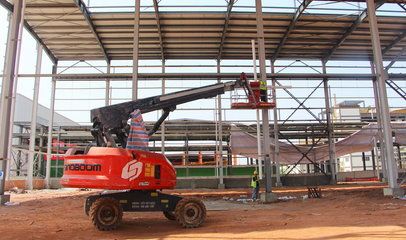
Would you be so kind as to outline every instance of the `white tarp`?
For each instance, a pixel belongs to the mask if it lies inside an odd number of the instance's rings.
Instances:
[[[341,140],[335,143],[335,150],[336,158],[350,153],[371,151],[373,148],[375,138],[377,139],[377,124],[370,124],[365,126],[360,130]],[[296,148],[300,149],[304,153],[309,152],[307,155],[312,161],[317,162],[325,161],[329,159],[328,152],[328,144],[319,145],[312,149],[306,146],[293,146],[287,143],[279,141],[280,157],[280,163],[289,164],[293,164],[300,160],[303,156]],[[231,134],[230,146],[232,154],[255,158],[258,156],[257,147],[257,141],[256,137],[243,131],[234,130]],[[395,134],[395,141],[401,145],[406,145],[406,123],[392,123],[392,127]],[[271,152],[273,155],[274,143],[274,139],[271,138]],[[303,158],[301,163],[309,163],[308,158]]]

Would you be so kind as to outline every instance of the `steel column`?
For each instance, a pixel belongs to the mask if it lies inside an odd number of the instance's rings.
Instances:
[[[262,162],[263,158],[262,155],[261,136],[261,119],[260,110],[258,109],[256,109],[257,129],[257,144],[258,158],[257,156],[258,162],[258,169],[259,177],[262,181],[263,177],[263,171]],[[257,74],[256,54],[255,40],[251,40],[252,50],[253,63],[253,67],[254,81],[258,81]]]
[[[367,0],[367,5],[369,21],[373,50],[375,66],[376,66],[378,89],[382,111],[382,119],[381,117],[383,128],[383,136],[385,144],[386,152],[385,151],[388,170],[388,179],[389,187],[390,191],[393,191],[391,195],[395,195],[395,189],[399,189],[399,186],[397,182],[398,172],[397,165],[394,158],[393,143],[390,114],[386,89],[386,83],[387,75],[384,69],[383,63],[382,56],[379,33],[376,15],[375,10],[375,4],[374,0]]]
[[[278,115],[277,104],[276,106],[273,110],[273,118],[274,122],[273,127],[274,149],[273,160],[275,162],[276,166],[276,186],[282,186],[282,184],[280,176],[280,163],[279,156],[280,152],[279,141],[279,130],[278,119]],[[272,100],[276,105],[276,78],[272,78]],[[275,61],[271,61],[271,73],[274,74],[275,72]]]
[[[377,133],[379,143],[380,145],[380,154],[379,154],[381,162],[382,172],[383,176],[383,180],[386,181],[387,180],[386,161],[386,157],[385,150],[386,152],[385,144],[383,140],[382,127],[382,123],[381,118],[383,113],[382,113],[380,105],[380,98],[378,90],[378,78],[374,78],[372,81],[373,85],[374,96],[375,106],[375,112],[377,120],[377,127],[378,135]],[[371,68],[371,73],[375,75],[375,66],[373,62],[372,61],[370,62]],[[378,167],[379,165],[379,159],[378,161]]]
[[[164,154],[165,152],[165,120],[161,125],[161,153]],[[166,91],[166,89],[165,78],[162,78],[161,83],[162,87],[161,91],[162,95],[164,95]],[[162,65],[161,72],[164,73],[165,73],[165,60],[162,60]],[[161,111],[163,115],[163,113],[165,112]]]
[[[32,105],[31,124],[31,128],[29,144],[29,148],[27,168],[27,174],[26,185],[27,189],[32,190],[33,188],[33,176],[34,172],[33,167],[35,155],[36,130],[37,124],[37,118],[38,102],[40,82],[40,77],[36,77],[34,84],[34,91]],[[36,70],[36,74],[41,74],[42,58],[42,51],[43,49],[41,44],[37,42],[37,49]]]
[[[19,57],[21,46],[21,41],[24,18],[25,0],[14,0],[14,8],[12,20],[10,24],[10,28],[7,46],[7,55],[5,59],[5,64],[3,81],[2,85],[0,109],[1,109],[0,126],[0,161],[1,165],[0,190],[0,204],[7,200],[8,196],[4,196],[5,184],[8,156],[8,150],[11,144],[9,140],[10,130],[13,123],[12,122],[11,116],[14,87],[18,77]]]
[[[8,23],[9,23],[7,39],[7,45],[10,41],[12,29],[11,26],[12,16],[12,12],[9,12],[8,15]],[[4,177],[6,177],[3,179],[8,180],[10,177],[10,161],[7,161],[6,164],[6,169],[5,171],[6,173]],[[12,124],[11,123],[9,137],[9,141],[11,144],[12,146],[13,136],[13,131],[14,125]],[[9,148],[8,151],[7,155],[7,159],[12,159],[12,148]],[[10,48],[6,47],[5,52],[5,56],[8,56],[9,49]],[[6,68],[7,62],[5,60],[4,65],[4,71]],[[1,167],[1,162],[0,165]],[[0,114],[1,116],[1,112]],[[13,111],[12,112],[13,114]]]
[[[110,104],[110,82],[111,84],[110,78],[106,78],[105,96],[105,106],[111,105]],[[107,74],[110,74],[111,72],[111,65],[110,61],[108,62],[107,63]]]
[[[219,143],[218,141],[219,153],[218,157],[219,161],[219,170],[220,168],[219,177],[219,183],[218,188],[222,189],[225,188],[224,182],[223,163],[223,135],[222,116],[222,104],[221,95],[218,95],[218,102],[217,100],[218,108],[218,135]],[[221,68],[220,61],[218,58],[217,63],[217,73],[220,74],[221,72]],[[222,82],[220,78],[217,79],[218,83]]]
[[[140,0],[136,0],[135,3],[134,24],[133,48],[133,63],[132,84],[132,100],[137,100],[138,98],[138,74],[139,70],[138,68],[139,62],[138,64],[139,56],[139,35],[140,15]]]
[[[330,98],[328,84],[328,78],[323,79],[324,94],[325,100],[326,114],[327,128],[328,136],[329,158],[329,162],[331,174],[331,183],[334,184],[336,183],[336,177],[335,160],[336,162],[335,153],[335,145],[333,137],[333,132],[331,114]],[[325,61],[322,61],[322,68],[323,74],[327,74],[326,63]]]
[[[53,128],[54,116],[55,102],[56,82],[54,78],[53,77],[51,84],[52,84],[51,89],[51,93],[50,108],[48,122],[48,129],[47,150],[47,154],[46,171],[46,175],[45,180],[46,188],[50,189],[51,167],[52,147],[52,140]],[[52,73],[56,75],[57,69],[57,64],[54,64],[52,69]]]
[[[268,109],[262,109],[263,127],[263,137],[264,147],[263,147],[265,167],[265,195],[261,196],[261,200],[265,202],[272,202],[276,200],[276,198],[272,192],[272,186],[271,177],[272,173],[270,155],[270,138],[269,117],[269,113]],[[263,24],[262,5],[262,0],[256,0],[256,13],[257,27],[258,49],[259,56],[260,74],[260,81],[266,83],[267,79],[266,68],[266,64],[265,53],[266,55],[265,47],[264,28]]]

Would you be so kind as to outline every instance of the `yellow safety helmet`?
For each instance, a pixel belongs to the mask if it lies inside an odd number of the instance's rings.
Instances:
[[[258,172],[255,170],[253,174],[256,175],[258,175]]]

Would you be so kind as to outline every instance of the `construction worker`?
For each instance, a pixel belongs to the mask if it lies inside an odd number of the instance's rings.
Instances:
[[[260,97],[262,102],[266,102],[268,101],[267,96],[267,82],[265,81],[260,81]]]
[[[252,192],[252,200],[255,201],[258,199],[259,195],[259,183],[258,172],[256,171],[254,171],[251,182]]]

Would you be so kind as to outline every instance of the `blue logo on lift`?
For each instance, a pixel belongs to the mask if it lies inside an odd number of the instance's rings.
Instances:
[[[0,180],[2,180],[4,175],[3,173],[4,172],[0,170]]]

